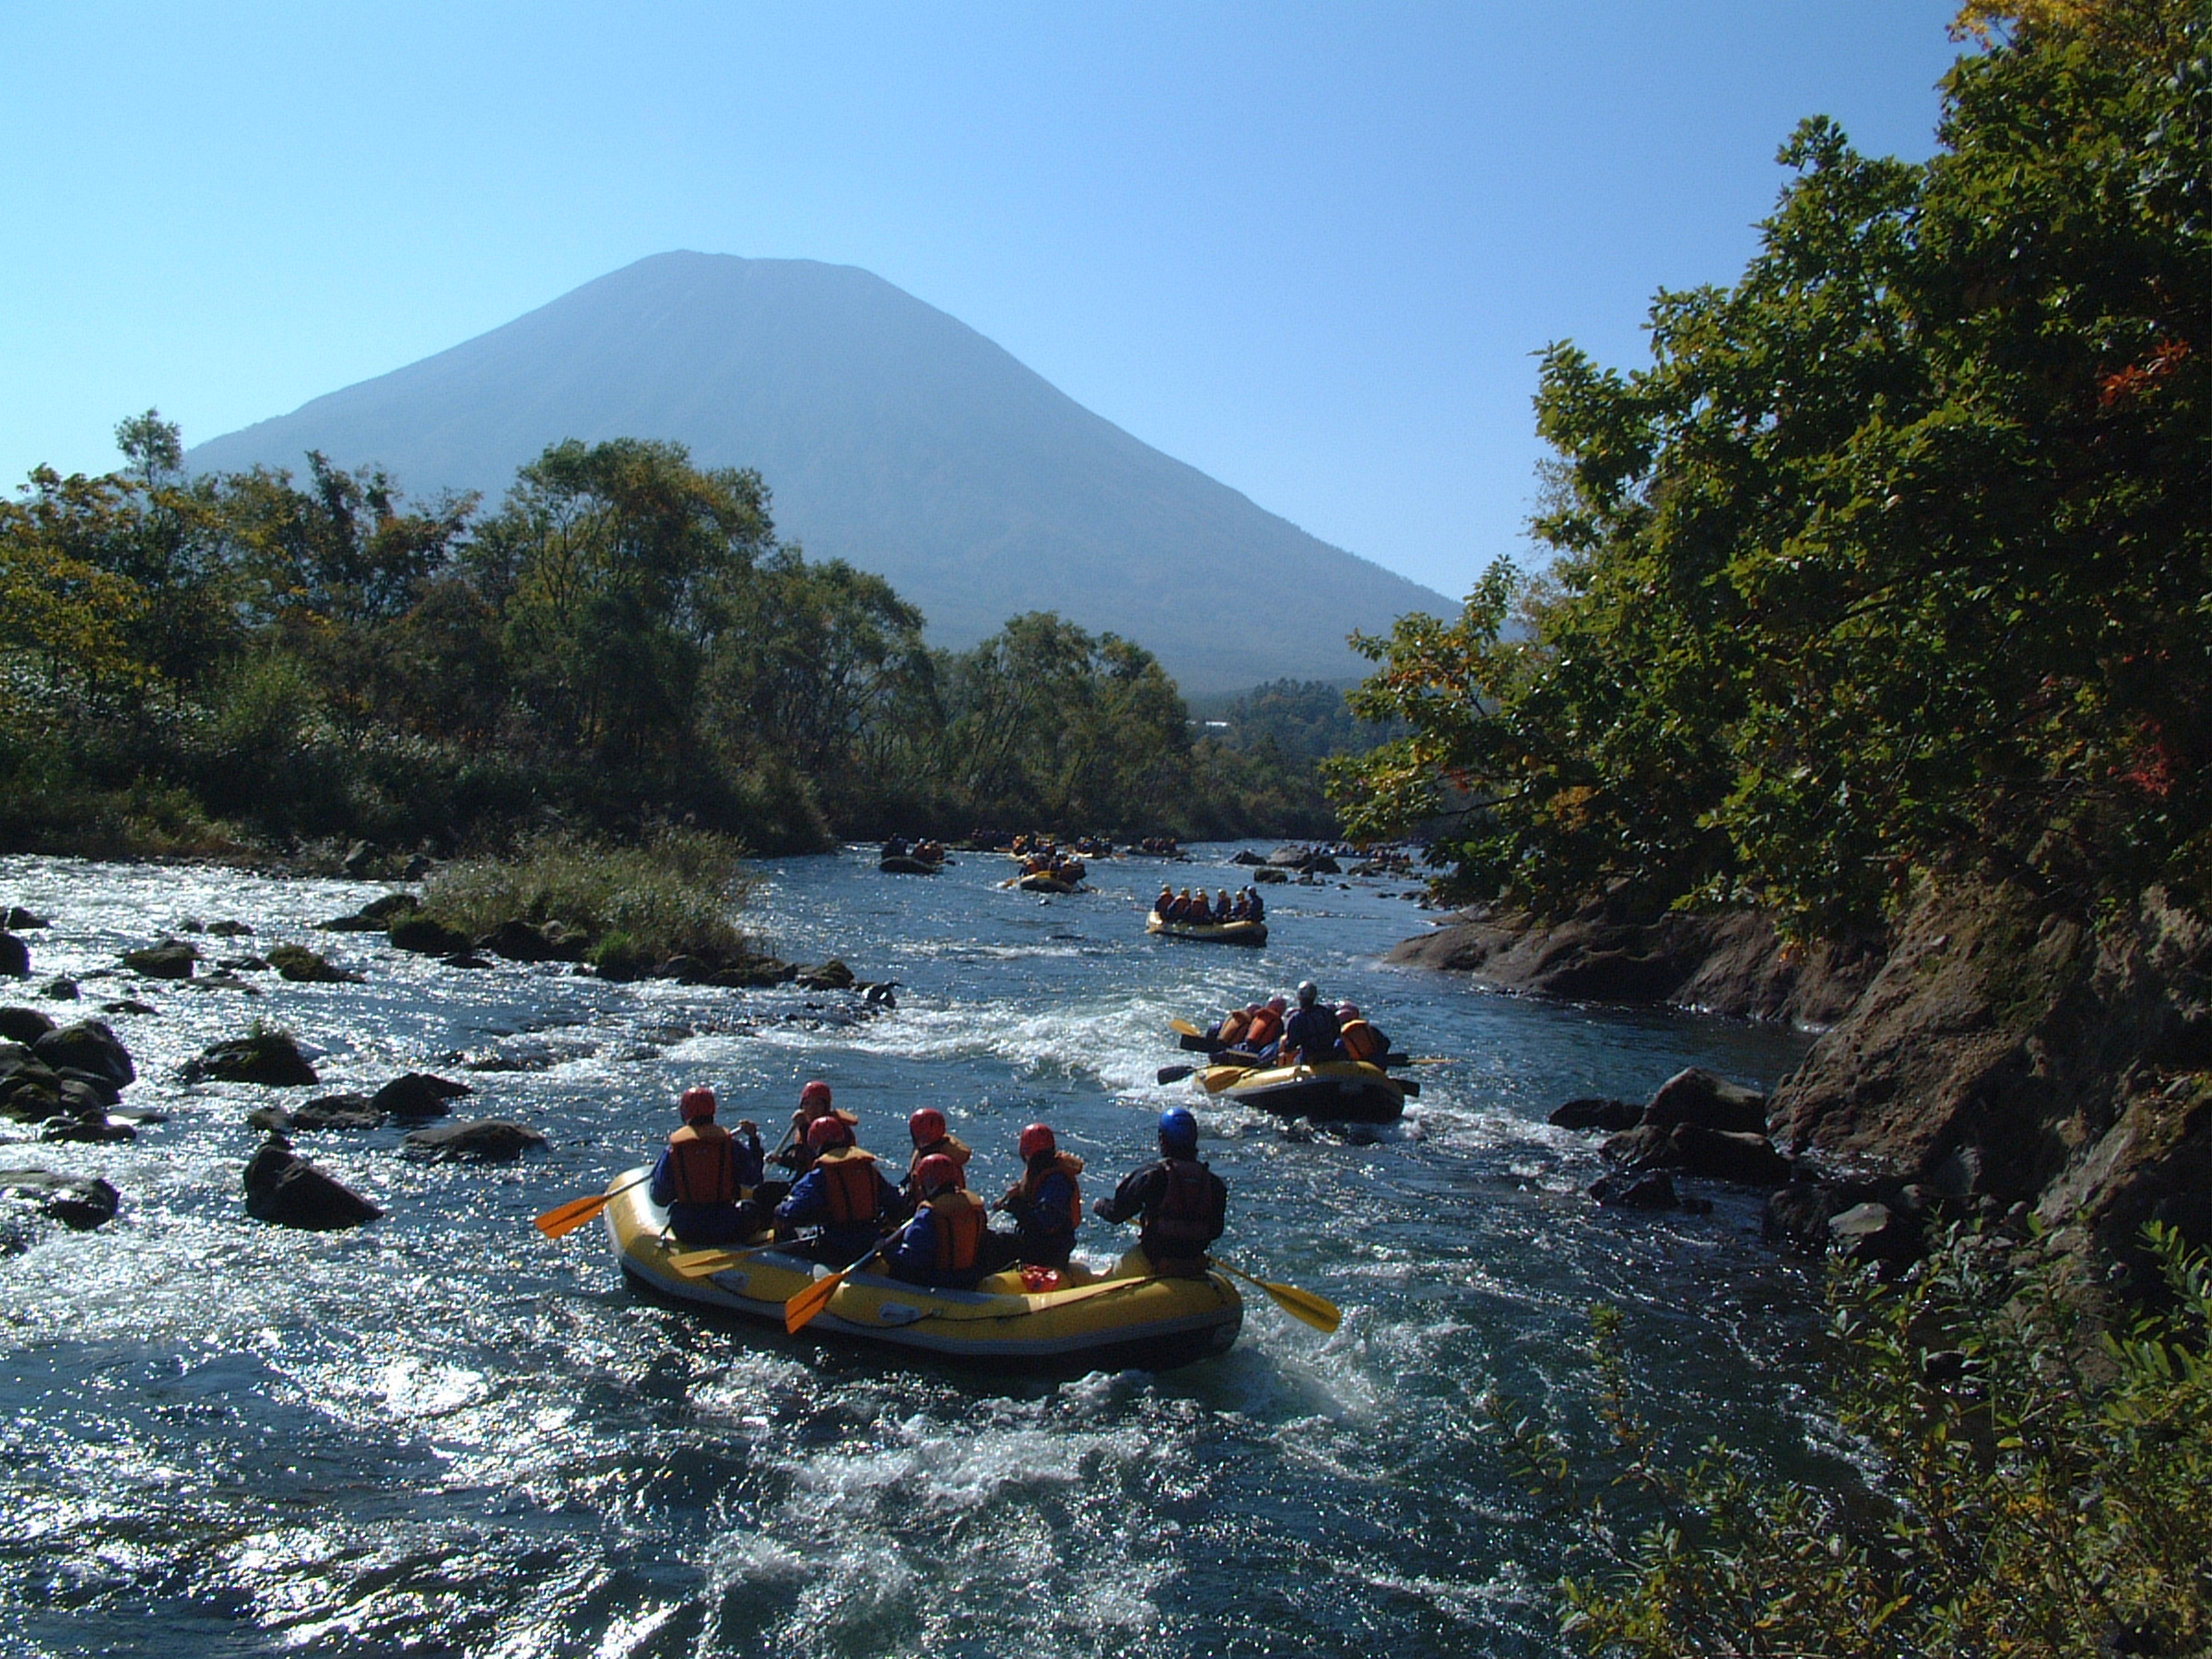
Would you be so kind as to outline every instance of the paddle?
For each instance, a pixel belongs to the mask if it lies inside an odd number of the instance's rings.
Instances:
[[[766,1244],[735,1249],[725,1246],[702,1248],[673,1253],[664,1258],[665,1265],[686,1277],[709,1277],[751,1255],[789,1247],[786,1241],[777,1240]]]
[[[795,1334],[822,1312],[848,1276],[858,1271],[898,1241],[914,1222],[911,1219],[891,1234],[875,1243],[865,1254],[847,1267],[817,1281],[786,1301],[784,1318],[787,1333]]]
[[[616,1195],[645,1183],[650,1178],[649,1172],[598,1194],[571,1201],[535,1217],[533,1223],[549,1239],[561,1238],[598,1215]]]
[[[1208,1257],[1211,1266],[1254,1286],[1265,1292],[1280,1307],[1294,1317],[1324,1333],[1334,1333],[1341,1324],[1342,1313],[1335,1305],[1316,1294],[1290,1286],[1263,1280],[1215,1257]]]
[[[1206,1034],[1192,1022],[1179,1018],[1171,1018],[1168,1023],[1171,1029],[1180,1035],[1203,1038]]]
[[[1184,1080],[1202,1068],[1190,1065],[1176,1065],[1159,1068],[1156,1075],[1157,1084],[1167,1085]]]

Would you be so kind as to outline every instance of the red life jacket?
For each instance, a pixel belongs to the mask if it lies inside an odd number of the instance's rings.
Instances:
[[[874,1155],[861,1148],[848,1147],[827,1149],[816,1161],[814,1169],[822,1174],[831,1226],[848,1228],[874,1221],[880,1215],[880,1177],[876,1169]]]
[[[1344,1023],[1340,1029],[1340,1041],[1347,1058],[1356,1061],[1370,1061],[1380,1057],[1386,1050],[1385,1042],[1379,1032],[1364,1018],[1354,1018]]]
[[[740,1192],[732,1138],[728,1131],[711,1122],[686,1125],[670,1135],[669,1177],[677,1202],[688,1204],[735,1204]]]
[[[1067,1176],[1071,1187],[1066,1225],[1071,1232],[1080,1227],[1083,1214],[1078,1177],[1085,1165],[1080,1158],[1063,1151],[1055,1151],[1049,1159],[1041,1157],[1033,1161],[1026,1171],[1018,1190],[1027,1205],[1035,1206],[1043,1182],[1056,1170]]]
[[[926,1206],[933,1217],[935,1256],[934,1266],[938,1273],[967,1273],[975,1267],[988,1218],[982,1201],[962,1189],[953,1189],[928,1200]]]
[[[1140,1232],[1140,1243],[1153,1263],[1201,1257],[1215,1237],[1212,1179],[1206,1166],[1194,1159],[1169,1157],[1160,1160],[1168,1178],[1160,1198],[1147,1217]]]

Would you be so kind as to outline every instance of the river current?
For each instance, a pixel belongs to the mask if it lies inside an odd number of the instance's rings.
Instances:
[[[116,1221],[0,1257],[0,1653],[594,1655],[1547,1654],[1569,1652],[1552,1604],[1565,1524],[1515,1481],[1479,1406],[1490,1388],[1590,1431],[1587,1308],[1620,1304],[1632,1361],[1678,1427],[1718,1430],[1783,1465],[1817,1456],[1806,1276],[1759,1244],[1756,1197],[1715,1188],[1712,1215],[1620,1216],[1590,1203],[1596,1142],[1543,1121],[1566,1098],[1635,1097],[1690,1063],[1769,1086],[1803,1053],[1802,1036],[1716,1020],[1580,1008],[1502,995],[1380,957],[1429,923],[1397,878],[1269,888],[1271,943],[1259,953],[1147,939],[1142,915],[1161,877],[1238,886],[1224,845],[1184,865],[1135,858],[1092,865],[1098,893],[1046,899],[997,888],[1006,860],[965,853],[940,877],[879,876],[871,849],[764,864],[747,929],[776,954],[898,981],[896,1013],[855,1020],[848,996],[605,983],[555,965],[462,971],[311,924],[358,908],[379,886],[35,858],[0,859],[0,900],[40,912],[31,980],[0,989],[65,1021],[129,997],[155,1011],[107,1015],[141,1071],[124,1104],[168,1114],[129,1145],[46,1146],[4,1122],[0,1164],[105,1175],[124,1195]],[[1146,1159],[1165,1105],[1198,1107],[1205,1155],[1231,1190],[1225,1259],[1338,1301],[1345,1324],[1326,1337],[1249,1292],[1243,1334],[1228,1356],[1174,1371],[1013,1382],[702,1319],[627,1290],[597,1225],[548,1242],[529,1218],[654,1153],[681,1086],[704,1080],[775,1138],[805,1079],[819,1075],[861,1118],[863,1142],[903,1160],[907,1113],[934,1103],[977,1150],[973,1186],[992,1197],[1015,1177],[1018,1129],[1041,1117],[1087,1161],[1089,1196]],[[1434,1057],[1403,1125],[1348,1136],[1204,1105],[1193,1084],[1154,1081],[1180,1054],[1166,1026],[1309,978],[1371,1012],[1403,1053]],[[402,1128],[300,1135],[300,1151],[383,1206],[384,1219],[341,1235],[285,1231],[246,1217],[240,1184],[254,1105],[378,1085],[411,1068],[470,1081],[460,1112],[528,1123],[551,1145],[511,1166],[430,1165],[401,1156]],[[249,924],[252,938],[202,938],[210,958],[303,942],[367,974],[361,985],[293,984],[256,972],[262,994],[136,981],[120,952],[221,919]],[[262,1018],[321,1051],[314,1090],[178,1082],[185,1059]],[[1090,1219],[1078,1250],[1103,1264],[1133,1237]],[[82,978],[83,1003],[36,1003],[53,974]]]

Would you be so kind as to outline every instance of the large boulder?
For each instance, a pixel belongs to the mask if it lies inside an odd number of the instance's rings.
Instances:
[[[1921,1227],[1917,1219],[1879,1202],[1866,1200],[1830,1218],[1826,1227],[1831,1247],[1854,1262],[1876,1264],[1889,1272],[1910,1265],[1924,1253]]]
[[[1602,1206],[1650,1210],[1679,1208],[1680,1201],[1670,1176],[1662,1171],[1637,1173],[1618,1171],[1602,1176],[1589,1188],[1589,1195]]]
[[[265,1222],[309,1230],[335,1230],[358,1226],[382,1218],[382,1208],[299,1157],[281,1137],[271,1135],[247,1165],[243,1180],[248,1212]]]
[[[450,1100],[474,1095],[474,1089],[468,1085],[424,1073],[407,1073],[384,1085],[369,1100],[370,1107],[392,1116],[418,1118],[448,1115]]]
[[[124,953],[124,964],[133,971],[147,978],[168,981],[181,981],[190,979],[202,957],[195,946],[170,937],[152,947]]]
[[[1761,1135],[1716,1131],[1688,1123],[1665,1127],[1647,1123],[1608,1138],[1602,1149],[1606,1157],[1631,1171],[1666,1170],[1692,1175],[1757,1186],[1780,1186],[1791,1182],[1794,1173],[1792,1164]]]
[[[547,1145],[544,1135],[523,1124],[499,1120],[474,1120],[418,1129],[406,1135],[403,1148],[411,1156],[440,1160],[483,1161],[512,1161],[526,1151]]]
[[[0,976],[16,977],[27,977],[29,972],[29,955],[27,944],[11,933],[0,930]]]
[[[320,1079],[291,1037],[280,1031],[265,1031],[210,1046],[183,1067],[182,1080],[188,1083],[214,1080],[281,1087],[312,1085]]]
[[[394,917],[390,925],[388,937],[394,947],[415,953],[445,957],[460,955],[470,951],[475,942],[470,936],[429,917],[410,912]]]
[[[101,1078],[119,1089],[134,1083],[137,1075],[130,1053],[103,1021],[86,1020],[59,1028],[36,1040],[31,1051],[41,1062],[59,1071],[73,1071]]]
[[[832,958],[817,966],[802,970],[797,976],[797,982],[802,989],[816,991],[850,990],[857,981],[853,971],[840,959]]]
[[[31,1044],[55,1029],[54,1019],[39,1010],[23,1006],[0,1006],[0,1040],[24,1045]]]
[[[1700,1067],[1688,1067],[1665,1080],[1643,1112],[1641,1122],[1668,1129],[1678,1124],[1692,1124],[1704,1128],[1730,1133],[1765,1135],[1768,1098],[1760,1092],[1726,1080]]]
[[[37,1169],[0,1169],[0,1199],[59,1221],[75,1230],[89,1230],[113,1219],[119,1206],[119,1193],[108,1181]]]

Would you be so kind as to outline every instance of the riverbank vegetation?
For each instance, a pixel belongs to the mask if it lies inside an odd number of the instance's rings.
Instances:
[[[1437,850],[1456,891],[1561,914],[1601,890],[1646,911],[1709,904],[1765,907],[1802,935],[1840,936],[1881,922],[1920,873],[1983,870],[2080,909],[2159,885],[2201,902],[2212,883],[2212,528],[2201,508],[2212,485],[2212,38],[2204,6],[2177,0],[2088,0],[2082,4],[1971,7],[1960,25],[1989,39],[1946,80],[1939,152],[1924,165],[1862,156],[1830,121],[1808,120],[1782,152],[1795,175],[1736,285],[1661,295],[1652,311],[1653,363],[1623,373],[1563,343],[1545,354],[1537,418],[1559,456],[1535,530],[1558,557],[1539,582],[1494,568],[1454,623],[1411,617],[1369,648],[1382,668],[1352,699],[1363,714],[1406,721],[1407,735],[1337,775],[1349,830],[1382,838],[1441,822]]]
[[[1563,1585],[1569,1627],[1594,1653],[1659,1655],[2009,1654],[2088,1659],[2112,1654],[2201,1654],[2212,1631],[2212,1264],[2167,1230],[2151,1230],[2147,1253],[2162,1279],[2163,1299],[2100,1331],[2084,1313],[2096,1299],[2074,1257],[2018,1252],[1990,1237],[1961,1233],[1895,1287],[1865,1271],[1839,1269],[1830,1285],[1836,1420],[1850,1449],[1872,1460],[1872,1484],[1841,1468],[1836,1491],[1770,1477],[1720,1440],[1685,1448],[1654,1422],[1628,1356],[1633,1337],[1615,1310],[1597,1311],[1593,1357],[1607,1446],[1577,1446],[1500,1399],[1490,1406],[1533,1488],[1567,1502],[1579,1519],[1576,1571]],[[1575,1488],[1601,1467],[1613,1475],[1610,1499]]]
[[[1048,614],[1022,616],[969,652],[931,649],[921,613],[878,578],[780,541],[757,473],[695,467],[682,445],[629,440],[555,445],[524,469],[496,511],[464,497],[412,502],[381,472],[346,472],[312,454],[302,480],[278,470],[190,477],[177,429],[152,411],[118,428],[125,467],[98,479],[39,470],[0,518],[0,846],[71,851],[218,851],[320,839],[453,851],[563,826],[636,839],[655,822],[693,822],[769,853],[819,847],[836,834],[1041,825],[1115,834],[1322,833],[1334,827],[1309,758],[1194,737],[1178,688],[1146,650]]]

